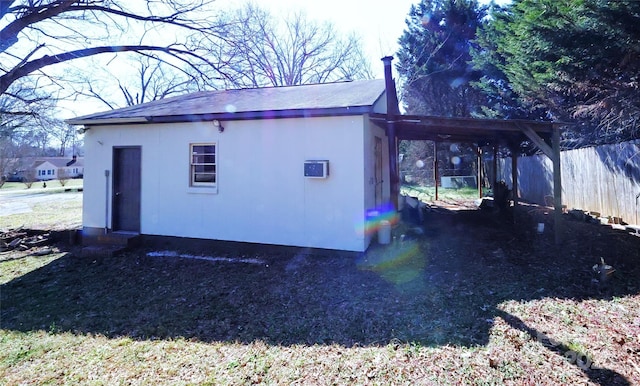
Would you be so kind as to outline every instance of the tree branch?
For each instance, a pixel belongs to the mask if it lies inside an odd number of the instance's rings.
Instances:
[[[77,0],[59,0],[45,6],[36,6],[28,7],[28,12],[25,10],[25,16],[19,17],[4,27],[0,32],[0,54],[10,47],[18,41],[18,33],[29,26],[41,21],[54,17],[62,13],[68,11]],[[4,12],[0,17],[4,17]]]
[[[0,77],[0,95],[4,93],[13,82],[49,65],[56,64],[80,58],[87,57],[104,53],[117,52],[134,52],[153,51],[166,53],[186,63],[195,68],[195,65],[180,56],[191,57],[197,59],[213,67],[216,67],[206,59],[199,55],[187,50],[173,48],[169,47],[142,45],[125,45],[121,46],[108,46],[87,48],[67,52],[51,56],[47,55],[37,59],[25,63],[13,69]]]
[[[0,30],[0,54],[17,42],[19,33],[28,27],[42,21],[54,19],[58,16],[68,13],[90,12],[94,13],[119,16],[125,19],[173,25],[188,30],[200,32],[209,30],[211,26],[207,23],[198,22],[187,15],[204,8],[213,1],[200,0],[191,5],[179,9],[178,4],[171,1],[166,2],[175,9],[172,14],[161,16],[156,16],[151,13],[151,8],[149,15],[141,15],[121,9],[116,8],[116,4],[105,6],[100,4],[110,4],[110,2],[100,1],[58,0],[45,5],[37,6],[32,5],[10,9],[3,0],[0,10],[0,20],[9,11],[17,14],[20,9],[23,13]],[[98,16],[94,15],[95,19],[99,20]]]

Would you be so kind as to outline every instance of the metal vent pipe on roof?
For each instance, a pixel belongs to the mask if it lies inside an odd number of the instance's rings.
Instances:
[[[392,75],[391,61],[393,60],[393,56],[387,56],[381,59],[384,64],[385,84],[385,88],[387,107],[386,117],[387,123],[387,130],[389,157],[390,190],[391,196],[391,203],[396,211],[398,208],[398,201],[400,192],[398,166],[398,148],[395,124],[396,117],[399,113],[398,101],[395,84]]]
[[[392,68],[391,63],[394,58],[393,56],[387,56],[380,59],[383,61],[384,67],[385,90],[387,94],[387,114],[399,115],[399,110],[397,94],[395,82],[392,76]]]

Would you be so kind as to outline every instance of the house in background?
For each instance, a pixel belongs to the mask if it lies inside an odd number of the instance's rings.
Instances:
[[[66,178],[82,178],[84,173],[84,158],[75,156],[71,157],[29,157],[17,158],[8,160],[6,168],[9,172],[4,177],[7,181],[16,182],[22,182],[29,178],[36,181],[45,181],[59,179],[62,172]]]
[[[390,200],[389,145],[384,124],[370,119],[370,114],[386,114],[387,104],[384,79],[298,86],[201,92],[71,119],[67,123],[83,126],[86,169],[84,177],[83,234],[100,235],[106,232],[116,232],[356,251],[365,251],[371,240],[366,225],[368,211],[382,206]]]
[[[35,178],[40,181],[59,179],[62,172],[66,178],[78,178],[83,176],[84,172],[84,160],[74,155],[71,159],[64,157],[50,157],[36,158],[33,164],[33,168],[35,171]]]

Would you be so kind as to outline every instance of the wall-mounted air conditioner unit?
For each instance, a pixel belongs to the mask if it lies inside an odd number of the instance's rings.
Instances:
[[[308,178],[327,178],[329,175],[329,160],[308,160],[304,162],[304,176]]]

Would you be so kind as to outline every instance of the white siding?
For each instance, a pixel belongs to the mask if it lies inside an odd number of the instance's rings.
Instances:
[[[369,170],[365,178],[364,170],[372,165],[372,131],[380,135],[381,129],[369,126],[368,119],[362,116],[302,118],[223,122],[225,129],[222,134],[209,122],[93,127],[85,133],[85,160],[83,225],[90,228],[105,227],[105,170],[111,170],[113,146],[142,146],[142,177],[141,234],[189,237],[359,251],[366,249],[369,239],[362,231],[365,212],[370,203]],[[189,143],[216,142],[218,157],[218,188],[215,194],[198,193],[207,189],[189,188]],[[303,176],[304,160],[329,160],[330,176],[326,179],[310,179]]]

